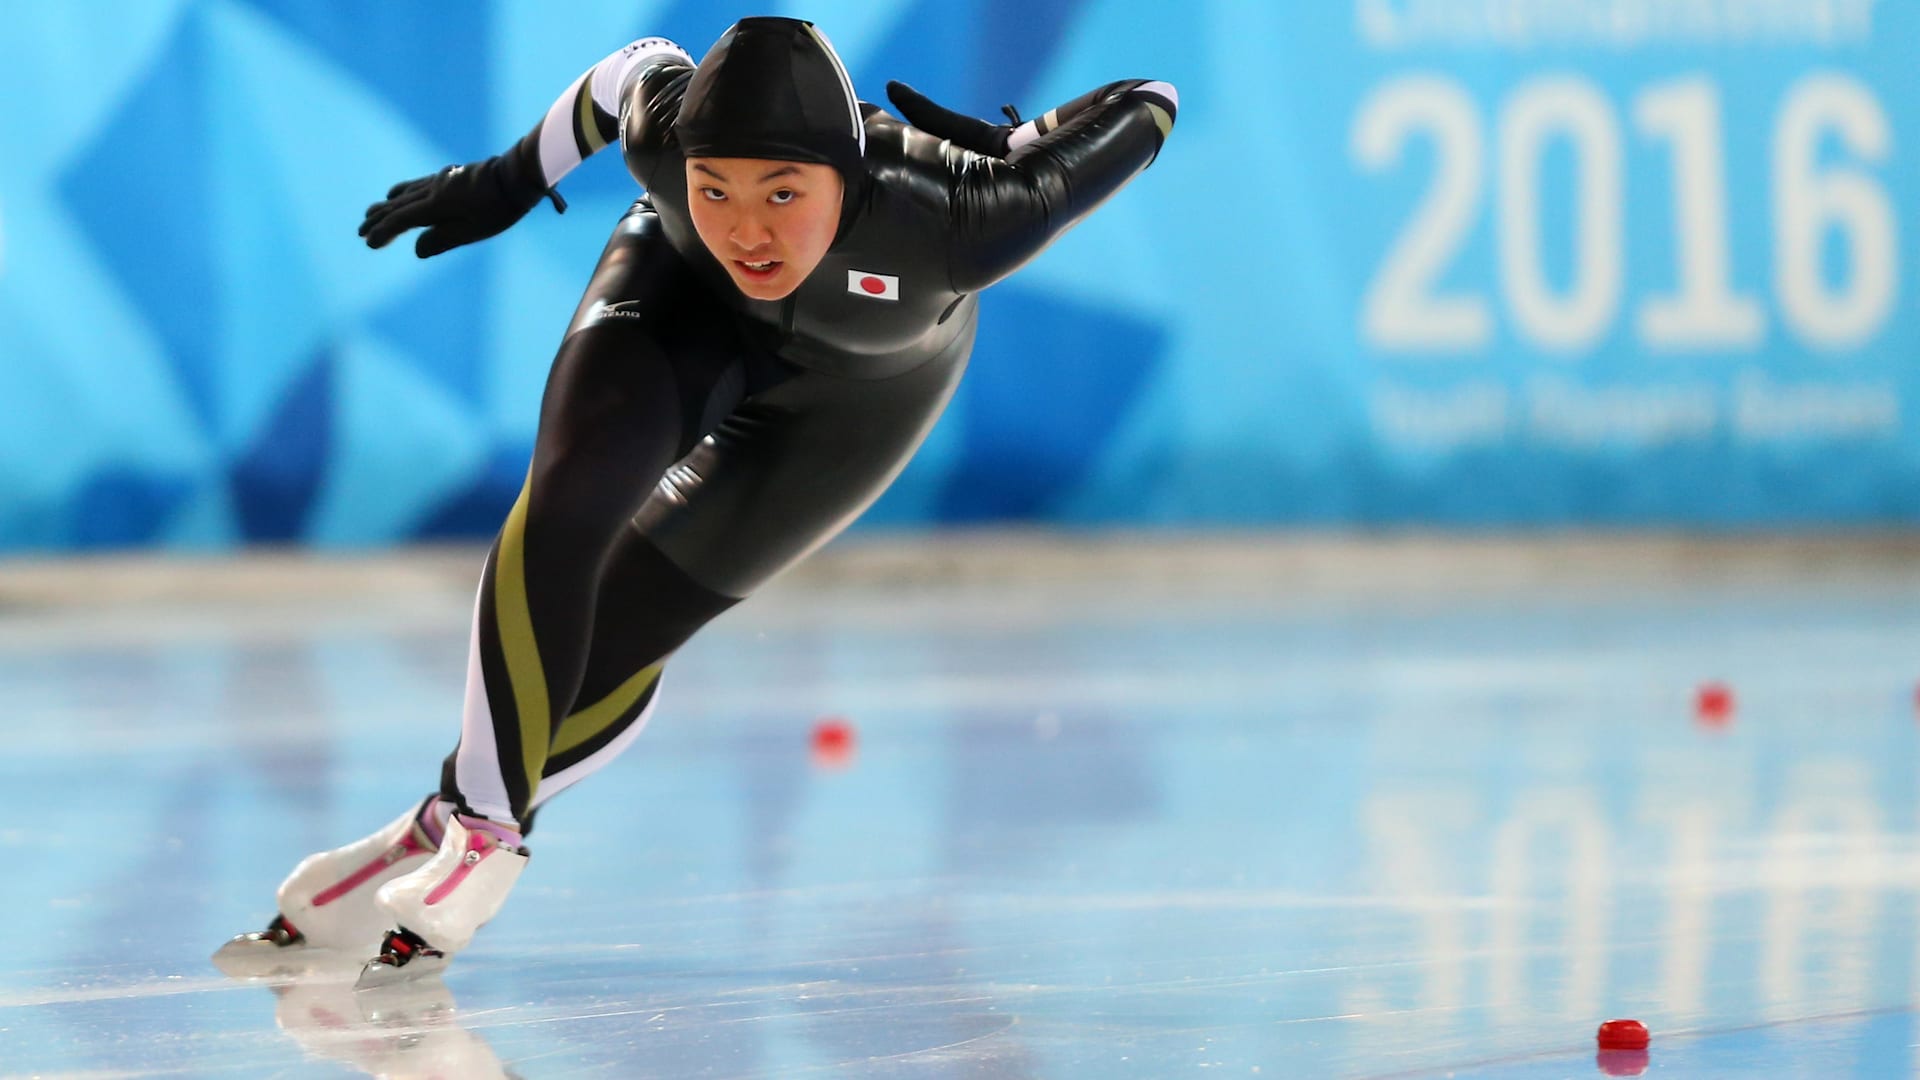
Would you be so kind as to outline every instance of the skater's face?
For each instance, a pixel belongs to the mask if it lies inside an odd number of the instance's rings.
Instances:
[[[693,224],[703,243],[727,270],[739,290],[755,300],[780,300],[792,292],[818,265],[834,239],[841,217],[843,183],[836,169],[822,164],[754,158],[699,157],[686,159],[688,198]]]

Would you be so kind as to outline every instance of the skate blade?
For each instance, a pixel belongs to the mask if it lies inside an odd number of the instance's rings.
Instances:
[[[273,976],[298,972],[306,967],[310,947],[303,943],[281,944],[259,933],[245,933],[232,938],[212,954],[212,963],[224,974],[236,978]]]
[[[420,982],[437,976],[446,969],[448,962],[446,957],[438,955],[417,955],[405,964],[396,965],[378,959],[366,962],[355,984],[355,991],[371,990]]]
[[[280,979],[314,975],[342,976],[356,971],[360,954],[305,944],[280,945],[253,934],[242,934],[223,945],[211,955],[212,964],[226,976],[241,979]]]

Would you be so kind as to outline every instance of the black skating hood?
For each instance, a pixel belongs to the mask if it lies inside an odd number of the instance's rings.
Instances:
[[[777,17],[751,17],[733,24],[704,56],[688,84],[674,130],[685,156],[746,157],[828,164],[840,171],[852,195],[864,175],[865,125],[849,76],[829,42],[809,21]]]

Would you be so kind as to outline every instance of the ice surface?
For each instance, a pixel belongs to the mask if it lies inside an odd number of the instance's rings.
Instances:
[[[723,1077],[1597,1076],[1593,1029],[1616,1015],[1647,1022],[1655,1075],[1912,1075],[1920,1065],[1912,1006],[1919,935],[1914,679],[1920,675],[1920,578],[1895,560],[1839,572],[1792,560],[1746,575],[1555,573],[1548,558],[1524,574],[1393,589],[1388,562],[1306,580],[1242,577],[1261,560],[1226,561],[1211,587],[1115,573],[1109,580],[820,578],[780,586],[722,618],[670,665],[653,725],[623,759],[542,812],[528,872],[504,913],[439,980],[384,998],[350,991],[357,960],[278,984],[226,980],[206,958],[228,935],[266,923],[274,885],[298,857],[375,829],[430,786],[456,733],[472,582],[461,572],[300,590],[230,572],[251,585],[5,601],[32,592],[0,569],[0,774],[9,807],[0,824],[0,1075]],[[808,756],[814,721],[843,715],[858,732],[852,760],[825,768]],[[1739,711],[1724,731],[1692,723],[1693,689],[1709,678],[1734,686]]]

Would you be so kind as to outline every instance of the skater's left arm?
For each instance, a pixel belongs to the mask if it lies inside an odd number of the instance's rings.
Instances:
[[[949,172],[950,236],[949,269],[955,291],[976,292],[1018,269],[1153,162],[1172,129],[1178,109],[1178,91],[1166,82],[1131,79],[1106,84],[1033,120],[1015,124],[994,124],[948,111],[899,82],[888,83],[889,97],[913,126],[951,142],[942,149]]]

